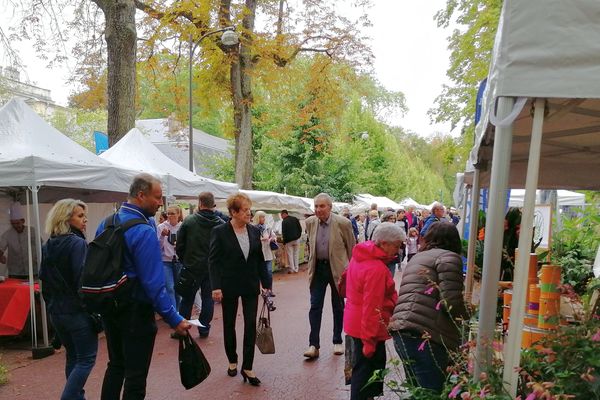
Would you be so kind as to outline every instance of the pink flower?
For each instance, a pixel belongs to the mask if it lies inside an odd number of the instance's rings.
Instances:
[[[600,329],[598,329],[598,330],[591,338],[592,341],[600,341]]]
[[[420,345],[418,347],[418,351],[423,351],[427,342],[427,340],[423,340],[425,341],[422,341]]]
[[[450,398],[456,398],[456,397],[460,392],[461,389],[461,385],[459,384],[457,384],[451,391],[448,396]]]
[[[435,309],[439,311],[441,307],[442,302],[441,300],[436,304]]]
[[[434,289],[434,288],[435,287],[431,286],[423,292],[425,293],[423,294],[431,295],[433,293]]]
[[[484,388],[480,390],[479,396],[482,400],[483,399],[485,398],[487,394],[487,390]]]
[[[527,396],[525,400],[535,400],[537,396],[536,396],[535,392],[533,392]]]

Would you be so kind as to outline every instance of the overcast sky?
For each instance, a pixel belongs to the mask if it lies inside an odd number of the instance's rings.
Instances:
[[[405,94],[409,111],[404,117],[394,116],[387,121],[426,137],[436,132],[449,133],[449,125],[431,125],[426,113],[433,105],[434,99],[441,91],[442,84],[449,82],[444,74],[449,64],[449,53],[446,39],[450,32],[437,27],[433,18],[434,14],[445,6],[445,0],[374,0],[370,15],[373,25],[370,32],[372,50],[375,56],[374,73],[381,83],[390,90],[401,91]],[[30,46],[19,45],[20,53],[27,72],[21,75],[23,80],[28,80],[40,86],[51,90],[53,99],[60,104],[65,105],[71,90],[66,84],[69,68],[48,70],[45,66],[45,62],[38,60]],[[4,9],[0,11],[2,28],[6,28],[11,10]],[[0,66],[6,66],[8,62],[4,55],[0,53]]]

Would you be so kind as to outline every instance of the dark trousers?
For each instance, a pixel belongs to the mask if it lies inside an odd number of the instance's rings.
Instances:
[[[226,353],[229,363],[238,363],[236,330],[235,329],[239,298],[241,298],[242,302],[244,325],[243,348],[243,356],[242,369],[247,370],[252,370],[254,356],[256,337],[257,312],[258,306],[258,295],[232,295],[228,296],[223,296],[221,303],[222,307],[223,321],[224,343]]]
[[[108,350],[109,360],[103,383],[101,396],[101,400],[117,400],[121,398],[122,389],[122,400],[131,400],[144,399],[146,394],[146,382],[151,360],[157,328],[155,320],[153,307],[149,304],[135,303],[130,303],[126,305],[120,305],[117,311],[103,317]]]
[[[386,355],[385,342],[383,341],[377,343],[374,355],[370,358],[365,357],[362,352],[363,344],[361,339],[352,337],[353,352],[355,360],[352,370],[351,385],[351,400],[365,400],[373,397],[383,395],[383,380],[371,383],[366,387],[368,381],[376,370],[384,369],[386,364]]]
[[[392,336],[394,341],[395,347],[398,354],[402,360],[407,379],[414,385],[431,390],[437,393],[441,393],[446,379],[446,368],[448,364],[448,354],[446,349],[442,346],[429,340],[423,349],[419,351],[419,347],[424,340],[411,333],[393,332]]]
[[[210,281],[209,274],[205,274],[202,278],[197,281],[198,285],[196,289],[187,294],[182,297],[179,309],[180,315],[186,319],[190,319],[196,293],[199,289],[200,292],[202,303],[201,311],[199,317],[199,322],[207,328],[198,328],[200,335],[207,335],[209,332],[214,313],[214,302],[212,298],[212,289]]]
[[[327,286],[331,286],[331,299],[333,314],[333,344],[342,344],[343,313],[344,307],[343,299],[339,295],[333,279],[331,268],[328,262],[317,261],[312,281],[310,287],[310,305],[309,316],[310,328],[309,345],[320,348],[320,332],[324,302]]]

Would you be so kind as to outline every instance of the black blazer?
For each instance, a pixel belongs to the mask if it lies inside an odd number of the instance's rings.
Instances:
[[[259,229],[251,225],[246,225],[250,244],[248,259],[245,259],[232,225],[228,222],[212,229],[211,234],[209,253],[209,267],[212,290],[222,290],[224,296],[245,295],[259,295],[261,282],[264,289],[270,289],[268,279],[268,273],[263,254]]]

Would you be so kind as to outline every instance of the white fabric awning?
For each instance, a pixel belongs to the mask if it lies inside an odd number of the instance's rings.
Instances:
[[[99,156],[111,162],[139,172],[147,172],[160,178],[165,184],[165,195],[179,197],[196,198],[201,191],[211,191],[216,198],[225,198],[230,194],[236,192],[238,188],[237,184],[217,181],[199,176],[184,168],[167,157],[147,139],[139,129],[133,128],[113,146]]]
[[[505,0],[497,35],[486,90],[484,94],[482,116],[476,128],[476,143],[471,153],[471,161],[480,171],[481,186],[488,186],[495,128],[489,116],[494,112],[496,101],[499,97],[523,97],[527,102],[514,118],[512,152],[509,182],[510,187],[524,187],[532,121],[532,98],[547,98],[547,115],[544,120],[541,158],[538,187],[544,189],[600,189],[600,175],[591,171],[600,171],[600,78],[600,30],[597,25],[600,18],[600,3],[596,0],[531,0],[525,1]]]
[[[0,187],[19,187],[36,185],[62,188],[53,198],[68,197],[72,191],[79,193],[79,198],[84,199],[81,192],[98,191],[127,193],[130,184],[135,172],[102,159],[73,141],[50,125],[39,116],[22,100],[12,99],[0,109]],[[42,188],[41,196],[50,192]]]

